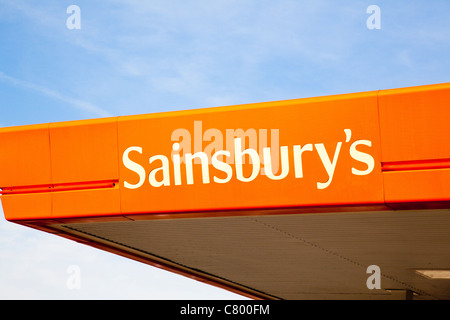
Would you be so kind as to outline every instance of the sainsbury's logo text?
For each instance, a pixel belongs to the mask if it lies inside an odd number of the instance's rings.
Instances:
[[[260,135],[260,149],[257,148],[257,130],[252,130],[232,129],[226,129],[226,148],[223,148],[223,139],[221,131],[216,129],[210,129],[209,136],[214,135],[214,139],[209,139],[210,143],[203,149],[202,143],[206,135],[200,133],[201,143],[195,131],[202,122],[195,121],[194,130],[194,152],[191,151],[191,136],[186,129],[173,130],[172,139],[171,157],[160,154],[149,156],[147,168],[151,165],[151,169],[146,170],[145,166],[131,159],[130,155],[134,153],[143,155],[144,149],[139,146],[130,146],[123,153],[122,160],[125,167],[137,175],[132,181],[124,180],[124,187],[128,189],[137,189],[144,185],[146,179],[152,187],[167,187],[173,185],[178,186],[183,184],[190,185],[197,183],[207,184],[212,183],[223,184],[229,182],[233,179],[248,183],[261,176],[261,179],[280,180],[285,179],[289,174],[293,174],[296,179],[302,179],[304,174],[303,157],[305,153],[316,152],[327,175],[327,181],[317,181],[317,189],[326,189],[332,183],[336,167],[339,161],[343,143],[349,144],[348,152],[354,163],[350,171],[352,175],[362,176],[370,174],[374,170],[375,162],[373,156],[369,153],[358,150],[359,146],[364,145],[365,150],[372,147],[372,142],[368,140],[361,140],[351,141],[352,129],[344,129],[345,141],[338,141],[334,147],[320,143],[314,143],[298,144],[290,146],[279,146],[279,134],[278,129],[271,129],[271,145],[267,147],[267,130],[258,132],[266,136],[264,142]],[[201,171],[201,177],[194,181],[194,168]],[[243,169],[248,158],[248,169]],[[249,147],[245,147],[247,139]],[[196,168],[194,164],[201,164]]]

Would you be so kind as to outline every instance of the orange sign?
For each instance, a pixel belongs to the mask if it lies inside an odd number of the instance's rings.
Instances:
[[[0,129],[0,183],[5,216],[11,220],[27,220],[127,216],[140,217],[173,213],[209,214],[220,212],[262,211],[272,209],[304,208],[308,212],[337,210],[341,208],[376,209],[423,203],[445,203],[449,201],[450,130],[448,124],[449,114],[450,84],[429,86],[205,109],[47,124]],[[422,185],[441,181],[440,185],[429,188]]]
[[[168,117],[141,116],[120,118],[118,123],[122,210],[131,213],[245,209],[305,206],[382,203],[379,130],[376,120],[378,116],[375,94],[371,93],[351,96],[344,98],[310,99],[225,108],[175,114]]]

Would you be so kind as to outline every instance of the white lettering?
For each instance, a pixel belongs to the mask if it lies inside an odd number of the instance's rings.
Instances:
[[[228,177],[224,178],[219,178],[215,176],[214,177],[214,182],[219,183],[226,183],[231,180],[233,172],[232,171],[232,167],[228,163],[218,160],[218,156],[224,155],[227,157],[231,156],[229,151],[218,151],[213,155],[212,160],[212,165],[217,169],[226,173]]]
[[[328,152],[324,143],[297,145],[292,146],[293,154],[290,159],[289,146],[279,146],[279,141],[276,148],[267,146],[267,141],[259,144],[261,155],[257,150],[258,145],[256,142],[258,138],[255,130],[237,130],[227,129],[233,136],[239,133],[240,137],[235,137],[232,150],[221,150],[223,143],[222,135],[220,130],[211,128],[206,131],[202,138],[195,142],[197,148],[203,147],[203,141],[211,141],[204,149],[191,154],[191,136],[188,130],[178,129],[172,132],[171,140],[178,139],[172,144],[171,159],[164,155],[153,155],[149,157],[148,180],[151,187],[160,187],[174,185],[179,186],[185,183],[189,185],[194,184],[194,170],[201,170],[202,184],[209,184],[212,176],[213,182],[220,184],[229,183],[233,178],[243,182],[250,182],[256,179],[260,174],[271,180],[282,180],[289,176],[291,166],[290,161],[294,160],[294,178],[301,179],[304,175],[304,170],[312,170],[318,166],[311,161],[318,161],[316,157],[309,158],[306,166],[303,160],[305,152],[316,152],[327,175],[326,182],[319,177],[316,183],[317,189],[322,190],[328,188],[333,180],[344,142],[337,142],[333,157]],[[344,128],[345,136],[345,146],[349,146],[349,156],[353,161],[350,165],[352,174],[358,176],[365,176],[373,172],[375,165],[375,160],[371,154],[363,150],[361,146],[372,147],[372,142],[368,140],[358,140],[351,143],[352,131]],[[136,152],[142,156],[143,150],[141,146],[131,146],[125,150],[122,157],[123,165],[138,176],[138,180],[124,181],[125,189],[137,189],[144,184],[146,177],[146,169],[136,161],[139,157],[135,160],[131,160],[131,153]],[[201,121],[196,121],[194,128],[197,133],[202,133]],[[245,137],[249,138],[249,143],[252,147],[245,148],[244,141]],[[277,171],[274,167],[274,160],[275,156],[280,164]],[[258,131],[267,137],[267,129]],[[278,140],[278,131],[270,133]],[[264,174],[260,171],[264,165]],[[214,171],[210,172],[211,163]],[[251,160],[245,164],[246,159]],[[308,169],[312,164],[314,168]]]
[[[188,153],[187,155],[186,153],[186,174],[187,184],[192,184],[194,183],[193,178],[193,159],[199,159],[201,160],[202,168],[202,173],[203,183],[207,184],[208,183],[210,182],[209,175],[208,159],[207,155],[203,152],[198,152],[192,155]]]
[[[142,166],[135,162],[129,159],[129,153],[132,151],[136,151],[142,154],[142,148],[140,147],[130,147],[125,150],[125,151],[123,155],[123,163],[127,169],[128,169],[135,172],[139,175],[139,179],[138,183],[134,184],[135,185],[128,183],[126,180],[124,183],[125,188],[132,189],[136,189],[142,186],[145,180],[145,170]]]
[[[174,143],[172,149],[172,159],[174,166],[174,175],[175,185],[181,185],[181,159],[179,154],[175,153],[174,152],[174,151],[178,151],[180,148],[180,144],[178,143]]]
[[[327,182],[323,183],[319,182],[317,184],[317,188],[319,189],[323,189],[327,188],[330,184],[332,180],[336,166],[342,142],[338,142],[332,163],[331,162],[327,152],[324,146],[325,145],[321,143],[319,144],[315,144],[315,146],[318,152],[324,166],[327,172],[329,178],[328,178]]]
[[[254,180],[259,173],[260,169],[260,161],[258,153],[253,149],[249,148],[242,151],[241,142],[241,138],[235,138],[235,161],[236,175],[237,179],[244,182],[248,182]],[[244,177],[243,172],[243,156],[246,154],[250,156],[252,166],[252,174],[248,178]]]
[[[274,175],[272,168],[271,152],[271,148],[265,148],[264,147],[263,152],[265,171],[265,175],[269,178],[273,180],[279,180],[283,179],[288,175],[289,171],[288,146],[283,146],[279,149],[281,149],[281,164],[282,172],[278,176]]]
[[[302,153],[305,151],[313,151],[313,147],[312,144],[306,144],[306,145],[302,147],[299,145],[294,145],[293,149],[294,151],[294,163],[295,177],[297,178],[301,178],[303,177],[302,158]]]
[[[150,157],[149,162],[150,164],[154,162],[155,160],[159,160],[162,162],[162,166],[159,168],[154,169],[150,172],[149,177],[149,181],[151,185],[155,187],[159,187],[163,185],[169,187],[170,183],[169,160],[165,156],[161,155],[156,155],[158,156],[154,156]],[[156,178],[156,174],[160,171],[161,171],[163,175],[163,179],[159,182]]]
[[[204,307],[200,306],[198,307],[189,305],[181,307],[180,312],[180,314],[185,315],[205,315],[209,317],[207,318],[211,317],[214,311],[214,307]]]
[[[367,164],[367,169],[363,171],[356,169],[357,168],[352,168],[352,173],[355,175],[366,175],[372,172],[375,164],[374,159],[371,155],[356,150],[356,146],[362,144],[371,147],[372,145],[371,141],[365,140],[359,140],[355,142],[350,146],[350,154],[352,158],[356,160],[364,163]]]

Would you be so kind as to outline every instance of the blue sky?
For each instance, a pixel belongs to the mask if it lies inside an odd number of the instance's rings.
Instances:
[[[0,127],[210,107],[355,92],[449,82],[450,62],[450,4],[449,0],[417,1],[341,1],[321,0],[307,1],[291,0],[269,1],[263,0],[163,1],[113,0],[109,1],[0,0]],[[6,222],[2,214],[0,231],[0,298],[51,299],[58,298],[107,299],[202,299],[206,298],[231,299],[239,296],[75,243]],[[82,272],[82,286],[80,290],[69,290],[66,285],[68,265],[79,265]],[[374,4],[381,8],[381,30],[366,28],[367,7]],[[66,28],[67,8],[72,4],[80,7],[81,29]]]

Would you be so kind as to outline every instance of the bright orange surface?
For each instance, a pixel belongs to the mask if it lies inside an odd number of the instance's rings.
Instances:
[[[6,218],[13,221],[29,220],[132,216],[138,215],[227,211],[237,214],[243,210],[279,208],[308,208],[312,211],[333,211],[343,207],[387,209],[399,202],[412,209],[415,203],[449,203],[448,166],[450,155],[450,106],[450,83],[428,86],[215,108],[47,124],[0,129],[0,186],[3,190],[2,201]],[[282,147],[288,148],[286,162],[289,166],[287,174],[277,181],[264,174],[252,175],[255,164],[248,162],[249,156],[234,158],[235,141],[232,135],[240,129],[254,138],[242,140],[242,150],[253,150],[264,160],[263,146],[270,147],[274,167],[281,168],[273,173],[277,176],[287,169],[281,162]],[[228,151],[229,171],[221,170],[210,162],[205,166],[193,163],[191,184],[188,178],[189,169],[184,162],[180,166],[180,176],[176,179],[176,166],[172,159],[172,151],[177,154],[203,152],[207,154]],[[234,163],[236,159],[245,159],[242,179],[238,178],[238,164]],[[145,175],[128,167],[133,162]],[[294,155],[294,148],[305,148],[301,154]],[[181,150],[173,150],[175,142],[180,143]],[[202,174],[207,167],[209,182]],[[134,189],[129,187],[137,184],[142,179],[142,185]],[[259,169],[267,167],[261,160]]]
[[[51,174],[50,151],[48,129],[48,124],[35,125],[6,128],[0,128],[0,187],[7,187],[37,185],[47,185],[51,183]]]
[[[410,88],[396,89],[381,91],[379,95],[381,137],[383,144],[382,162],[429,160],[450,159],[450,87],[448,83],[439,85]]]
[[[119,119],[119,153],[122,154],[129,146],[140,146],[144,152],[131,154],[134,160],[146,168],[146,174],[150,172],[149,158],[153,155],[165,155],[170,158],[172,148],[171,133],[178,128],[186,129],[191,133],[192,149],[194,149],[194,140],[200,140],[205,150],[211,142],[202,141],[201,137],[211,129],[219,130],[226,141],[226,129],[267,129],[269,134],[271,129],[279,129],[279,146],[289,146],[290,170],[288,176],[281,180],[271,180],[261,175],[249,183],[236,180],[236,174],[228,183],[220,184],[212,182],[203,184],[200,165],[194,165],[194,184],[186,185],[185,172],[182,172],[182,185],[175,186],[172,178],[170,186],[152,187],[147,181],[139,188],[134,190],[123,188],[124,180],[135,184],[138,179],[135,173],[127,169],[121,161],[120,169],[122,210],[128,213],[163,212],[183,211],[281,207],[379,203],[383,202],[381,172],[379,162],[371,175],[360,177],[352,176],[351,167],[361,165],[350,158],[349,149],[351,142],[360,139],[372,140],[372,148],[365,148],[379,159],[379,136],[378,132],[376,98],[372,92],[344,97],[332,97],[325,99],[309,99],[286,102],[281,106],[275,103],[262,104],[257,108],[236,107],[236,109],[228,108],[202,114],[180,114],[165,118],[148,116],[140,117],[125,117]],[[338,142],[343,142],[332,182],[326,189],[320,190],[316,186],[318,182],[327,182],[328,175],[316,151],[303,153],[303,178],[295,178],[294,174],[292,146],[323,143],[330,157],[332,159]],[[346,144],[344,129],[352,129],[352,140]],[[210,174],[224,177],[223,173],[211,167]],[[196,132],[195,121],[202,121],[202,128]],[[245,176],[250,176],[252,167],[248,163]]]
[[[118,172],[117,161],[114,161],[118,158],[117,145],[117,122],[115,118],[110,118],[106,119],[100,119],[61,123],[52,123],[49,127],[51,150],[52,178],[53,184],[77,182],[97,181],[118,179]]]

